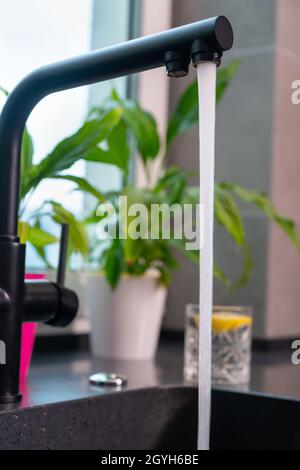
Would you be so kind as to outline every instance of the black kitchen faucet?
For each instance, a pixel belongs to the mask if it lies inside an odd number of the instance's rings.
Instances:
[[[202,61],[220,63],[223,52],[231,48],[233,43],[233,32],[229,21],[223,15],[127,42],[39,68],[23,79],[9,96],[0,116],[0,299],[0,343],[2,360],[0,360],[0,403],[12,403],[20,400],[19,385],[19,375],[21,332],[22,322],[42,322],[55,326],[66,326],[74,319],[78,309],[78,300],[76,294],[63,286],[63,275],[65,267],[66,227],[63,227],[59,275],[56,283],[45,282],[39,283],[25,283],[25,245],[21,244],[17,234],[22,134],[27,120],[35,105],[46,96],[52,93],[144,71],[166,65],[168,77],[181,77],[187,75],[191,59],[195,66]]]

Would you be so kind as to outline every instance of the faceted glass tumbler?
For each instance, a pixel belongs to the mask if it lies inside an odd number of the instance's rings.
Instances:
[[[250,383],[251,360],[252,326],[253,323],[252,310],[250,307],[228,307],[216,306],[213,309],[212,322],[212,383],[231,385],[236,384],[240,385]],[[184,364],[184,378],[186,382],[194,384],[198,383],[198,362],[199,340],[199,306],[195,305],[187,305],[186,310],[185,337]]]

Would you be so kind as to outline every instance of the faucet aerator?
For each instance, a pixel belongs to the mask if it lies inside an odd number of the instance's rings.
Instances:
[[[164,59],[167,72],[167,76],[173,78],[179,78],[187,76],[189,72],[190,56],[185,56],[185,55],[173,52],[167,52],[165,55]]]

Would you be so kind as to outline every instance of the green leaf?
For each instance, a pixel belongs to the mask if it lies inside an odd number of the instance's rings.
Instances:
[[[49,270],[53,269],[47,258],[46,251],[46,246],[39,246],[32,244],[32,246],[35,251],[40,258],[43,262],[46,268]],[[34,226],[39,229],[42,229],[41,222],[39,218],[37,218],[35,222]],[[57,242],[59,242],[59,240],[57,237]]]
[[[245,285],[249,282],[253,268],[253,259],[251,250],[246,240],[244,224],[235,202],[231,196],[220,184],[216,183],[215,186],[215,217],[218,223],[225,228],[236,244],[242,251],[243,257],[243,263],[242,272],[239,278],[230,286],[234,290]],[[221,276],[219,279],[222,280]],[[227,282],[225,284],[229,285]]]
[[[53,267],[49,262],[47,258],[46,253],[45,247],[40,247],[33,245],[32,246],[38,256],[43,262],[45,266],[48,270],[52,270],[53,268]]]
[[[170,205],[184,202],[183,199],[187,186],[187,180],[186,173],[176,166],[175,165],[167,168],[164,175],[160,178],[153,190],[154,194],[160,194],[164,202],[166,202]]]
[[[85,225],[91,225],[96,224],[107,218],[109,214],[107,210],[106,214],[104,211],[100,216],[99,214],[98,207],[99,209],[99,205],[97,202],[97,205],[95,209],[93,209],[83,221]]]
[[[116,287],[125,269],[124,255],[123,252],[121,241],[117,239],[113,240],[111,245],[103,254],[102,261],[103,259],[103,266],[104,272],[109,283],[112,288]]]
[[[158,281],[159,285],[163,286],[164,287],[169,287],[169,286],[171,282],[171,274],[169,270],[163,267],[158,267],[160,268],[157,268],[160,274]]]
[[[142,109],[136,101],[130,100],[122,100],[115,90],[112,91],[112,99],[122,107],[124,119],[129,129],[132,133],[134,137],[143,161],[145,163],[149,160],[153,160],[158,155],[160,148],[160,140],[155,119],[150,113]]]
[[[22,139],[21,154],[21,185],[20,194],[24,196],[24,190],[28,183],[29,174],[31,170],[33,163],[33,156],[34,150],[33,141],[27,129],[25,127]]]
[[[214,267],[214,277],[219,280],[232,289],[236,289],[244,285],[249,281],[253,268],[253,260],[251,250],[246,240],[244,225],[236,204],[232,197],[217,183],[215,185],[215,217],[217,221],[229,234],[235,243],[240,249],[243,255],[243,263],[242,272],[238,280],[234,282],[230,280],[222,270],[217,266]],[[187,258],[194,262],[199,262],[199,251],[185,251],[185,240],[173,240],[172,243],[177,248],[184,253]],[[197,204],[199,200],[199,187],[188,187],[185,192],[184,203]]]
[[[186,250],[185,245],[186,241],[184,240],[171,240],[170,243],[178,250],[186,256],[186,258],[194,263],[199,263],[200,259],[200,254],[199,250]],[[213,273],[214,277],[220,281],[228,287],[232,286],[231,280],[228,277],[216,264],[214,264],[213,269]]]
[[[58,242],[58,238],[36,226],[33,226],[26,222],[19,221],[18,227],[18,231],[21,242],[22,243],[30,242],[33,246],[41,248]]]
[[[153,203],[153,196],[149,189],[129,187],[123,191],[122,196],[127,196],[127,214],[121,209],[120,222],[122,225],[123,234],[127,237],[124,241],[124,256],[127,263],[132,264],[138,260],[145,246],[145,242],[142,238],[134,239],[130,236],[130,226],[134,223],[140,221],[141,225],[140,229],[143,230],[143,235],[147,236],[149,228],[149,208],[152,201]],[[147,210],[141,212],[137,211],[137,215],[129,215],[129,210],[134,204],[140,205]]]
[[[234,200],[227,191],[225,191],[222,185],[218,183],[215,183],[214,206],[214,213],[216,221],[225,228],[237,245],[237,246],[241,247],[246,241],[244,224],[236,204]],[[199,204],[199,187],[188,187],[185,192],[184,203]]]
[[[30,230],[30,226],[28,223],[21,221],[19,221],[18,224],[18,237],[20,238],[20,242],[23,244],[24,244],[28,241],[29,237]]]
[[[185,255],[186,258],[194,263],[199,263],[200,255],[200,254],[199,250],[186,250],[185,246],[186,242],[186,240],[172,239],[171,241],[170,239],[170,244],[180,252]]]
[[[126,173],[128,171],[129,151],[129,147],[127,142],[126,125],[124,121],[120,120],[119,124],[111,131],[106,140],[107,145],[107,149],[103,149],[98,147],[93,149],[92,151],[87,154],[85,160],[100,163],[110,164],[116,166]]]
[[[54,236],[35,226],[32,226],[30,230],[29,237],[28,241],[33,245],[40,248],[53,244],[58,243],[58,238]]]
[[[25,128],[22,139],[21,156],[21,169],[22,173],[26,176],[27,171],[31,170],[32,165],[32,161],[33,155],[34,150],[33,141],[27,129]]]
[[[167,242],[163,240],[159,240],[157,244],[159,245],[159,250],[160,248],[161,253],[160,257],[165,266],[170,270],[178,269],[179,265],[179,264],[177,260],[173,254],[170,247],[168,246],[168,242]]]
[[[62,205],[53,201],[48,201],[52,209],[53,214],[52,217],[55,222],[59,224],[65,224],[69,225],[69,229],[70,241],[72,244],[75,252],[79,252],[83,255],[87,255],[88,251],[88,238],[86,230],[84,224],[78,221],[71,212],[62,207]]]
[[[106,200],[105,196],[96,188],[93,186],[85,179],[84,178],[72,175],[68,175],[62,174],[64,175],[58,175],[52,178],[55,179],[66,180],[72,182],[76,184],[78,189],[91,195],[95,197],[99,202],[104,203]]]
[[[225,286],[229,287],[231,286],[231,282],[227,275],[215,264],[214,264],[213,268],[213,272],[214,278],[218,280],[224,284]]]
[[[254,204],[258,208],[271,220],[277,224],[282,231],[286,234],[300,252],[300,242],[297,231],[295,222],[294,221],[283,216],[277,212],[274,206],[270,200],[267,196],[261,193],[251,190],[247,190],[236,184],[228,182],[223,182],[225,183],[220,183],[220,187],[227,191],[231,192],[245,202]]]
[[[174,112],[171,116],[169,122],[167,134],[167,145],[169,146],[174,139],[174,138],[198,125],[199,116],[198,95],[198,86],[197,81],[194,81],[185,91],[180,98],[177,106]],[[218,69],[217,75],[216,98],[218,103],[222,98],[231,81],[234,77],[239,69],[240,63],[239,61],[234,61],[227,66]]]
[[[50,178],[65,170],[69,169],[77,161],[86,159],[91,152],[104,140],[115,126],[119,123],[122,112],[120,108],[116,108],[108,112],[100,118],[85,122],[84,124],[76,133],[60,142],[49,155],[38,164],[33,167],[29,175],[29,180],[25,189],[26,192],[35,187],[45,178]]]
[[[199,111],[198,104],[198,86],[197,81],[194,81],[186,90],[181,97],[176,108],[174,112],[171,116],[169,120],[168,128],[167,133],[167,145],[169,146],[176,136],[185,132],[197,125],[199,117],[198,115]]]
[[[215,202],[214,206],[215,212],[215,217],[218,223],[224,227],[234,240],[238,246],[242,246],[245,241],[245,232],[243,222],[235,202],[231,196],[223,189],[217,184],[215,184]]]
[[[4,87],[0,86],[0,91],[6,96],[10,95],[9,94],[9,93]]]
[[[216,99],[217,103],[219,103],[223,97],[229,86],[231,82],[235,77],[240,68],[241,62],[240,60],[236,60],[234,61],[233,61],[225,67],[220,67],[217,72],[217,80],[216,95]]]
[[[254,264],[253,259],[251,247],[246,242],[242,244],[243,258],[243,265],[242,272],[238,280],[231,286],[231,290],[235,291],[239,288],[244,286],[247,285],[250,280],[253,269]]]

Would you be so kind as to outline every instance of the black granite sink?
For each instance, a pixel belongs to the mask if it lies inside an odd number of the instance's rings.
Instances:
[[[17,410],[4,411],[0,413],[0,449],[47,449],[146,450],[196,450],[197,414],[197,388],[180,386],[165,386],[112,393],[55,404],[25,408]],[[252,394],[219,390],[214,390],[212,404],[212,433],[211,440],[213,449],[300,449],[300,401]]]

